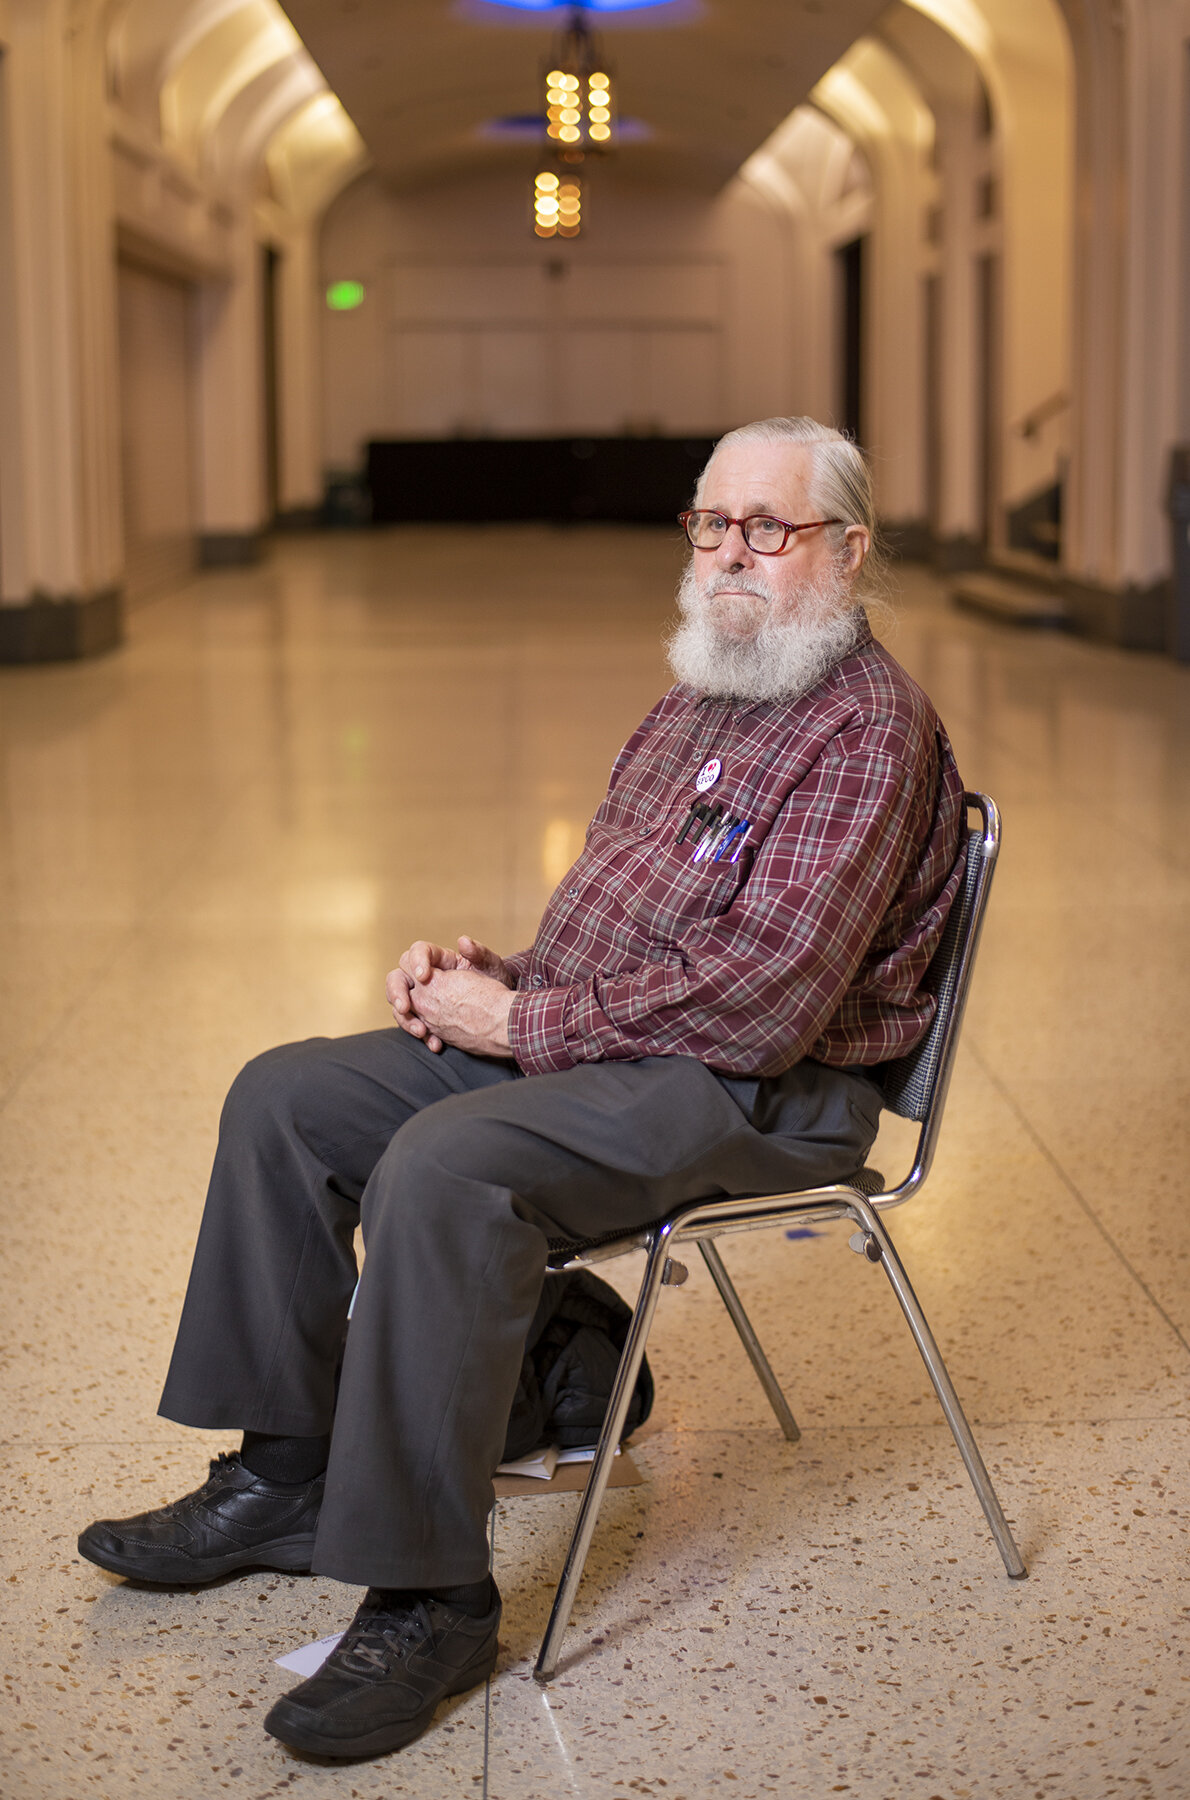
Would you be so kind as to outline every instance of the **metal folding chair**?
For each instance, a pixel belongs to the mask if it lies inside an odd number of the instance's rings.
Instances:
[[[883,1175],[867,1167],[844,1182],[813,1190],[760,1197],[714,1197],[688,1204],[655,1223],[630,1234],[552,1245],[550,1267],[557,1271],[590,1265],[638,1248],[646,1252],[645,1269],[612,1395],[534,1673],[539,1681],[548,1681],[554,1673],[661,1288],[683,1282],[688,1272],[671,1254],[680,1243],[696,1241],[787,1439],[794,1442],[801,1434],[713,1241],[729,1233],[787,1224],[850,1219],[857,1225],[850,1246],[884,1268],[909,1325],[1010,1577],[1022,1579],[1028,1574],[940,1351],[880,1214],[916,1195],[926,1181],[934,1156],[1000,838],[999,810],[986,794],[967,793],[966,805],[980,814],[980,827],[969,829],[965,880],[925,979],[938,1004],[929,1032],[915,1051],[882,1067],[878,1075],[888,1109],[920,1125],[911,1171],[899,1185],[886,1190]]]

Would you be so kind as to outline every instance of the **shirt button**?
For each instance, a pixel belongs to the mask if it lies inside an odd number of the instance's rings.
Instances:
[[[543,988],[546,984],[545,977],[539,974],[532,977],[532,983],[535,988]]]
[[[567,889],[567,897],[571,899],[576,899],[579,895],[580,889],[578,886]]]
[[[647,838],[651,833],[653,828],[651,825],[647,825],[640,828],[638,835],[642,838]]]

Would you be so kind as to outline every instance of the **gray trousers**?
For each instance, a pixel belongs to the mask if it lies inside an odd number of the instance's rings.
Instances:
[[[306,1436],[334,1433],[313,1565],[317,1572],[361,1585],[436,1586],[481,1580],[487,1568],[486,1522],[527,1332],[543,1283],[549,1237],[593,1235],[650,1222],[680,1202],[709,1195],[785,1191],[841,1178],[860,1167],[878,1125],[879,1095],[865,1074],[803,1063],[774,1081],[725,1080],[686,1056],[581,1065],[566,1072],[524,1078],[514,1066],[449,1049],[438,1055],[396,1028],[337,1040],[317,1039],[278,1048],[250,1062],[230,1090],[191,1276],[160,1412],[189,1426]],[[345,1320],[357,1275],[352,1236],[361,1223],[366,1257],[349,1331]]]

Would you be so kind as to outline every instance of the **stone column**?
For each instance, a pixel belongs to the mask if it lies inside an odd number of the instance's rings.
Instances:
[[[1186,90],[1190,17],[1184,0],[1131,0],[1112,8],[1086,0],[1062,0],[1073,43],[1077,75],[1071,472],[1064,561],[1069,608],[1082,629],[1132,647],[1160,650],[1167,643],[1166,588],[1170,546],[1165,494],[1171,446],[1190,435],[1190,410],[1186,398],[1190,336],[1183,321],[1190,287],[1186,266]]]
[[[296,523],[316,520],[322,503],[319,403],[320,385],[320,297],[318,286],[316,227],[307,221],[286,233],[279,272],[278,297],[278,348],[279,504],[282,517]]]
[[[250,206],[237,207],[230,235],[230,280],[203,283],[197,306],[199,549],[202,563],[212,566],[253,562],[259,556],[265,519],[263,331],[261,257]]]
[[[971,107],[936,107],[944,227],[941,274],[942,295],[939,355],[940,422],[939,516],[936,522],[938,563],[945,568],[961,568],[982,562],[982,496],[979,490],[978,394],[975,319],[975,238],[973,213],[976,176],[974,125]]]
[[[0,21],[4,36],[0,77],[0,416],[0,661],[32,661],[87,655],[114,646],[121,634],[122,534],[119,479],[119,420],[112,207],[104,116],[103,62],[98,31],[89,11],[63,0],[9,0]]]

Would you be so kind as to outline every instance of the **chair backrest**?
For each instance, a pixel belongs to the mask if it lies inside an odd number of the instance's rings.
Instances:
[[[870,1071],[881,1087],[885,1108],[922,1125],[911,1175],[879,1204],[900,1204],[921,1186],[931,1166],[1000,842],[1000,816],[994,801],[984,793],[966,792],[964,798],[967,809],[980,812],[981,826],[969,829],[964,877],[922,985],[936,997],[935,1014],[925,1038],[909,1053]],[[606,1244],[613,1256],[626,1246],[623,1230],[581,1240],[550,1239],[550,1269],[561,1270],[578,1251],[584,1256]],[[853,1184],[872,1193],[871,1183],[884,1183],[876,1171],[862,1171]]]
[[[1000,840],[1000,816],[993,800],[979,792],[964,795],[967,807],[981,812],[981,827],[969,829],[964,882],[952,906],[939,944],[922,983],[936,997],[936,1010],[928,1033],[912,1051],[881,1066],[878,1078],[887,1108],[902,1117],[924,1123],[931,1114],[936,1098],[945,1097]]]

